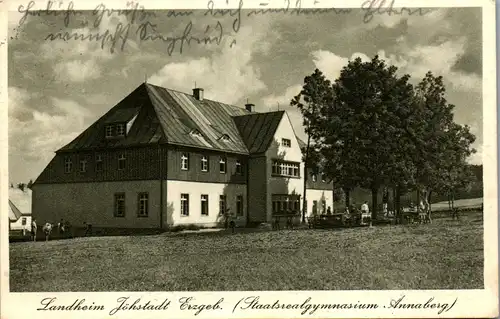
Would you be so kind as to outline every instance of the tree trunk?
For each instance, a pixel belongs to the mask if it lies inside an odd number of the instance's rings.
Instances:
[[[345,204],[346,208],[350,209],[350,189],[348,188],[343,188],[343,189],[345,196]]]
[[[305,223],[305,219],[307,212],[307,198],[306,196],[307,190],[308,170],[307,172],[308,167],[309,153],[311,137],[309,133],[308,135],[306,149],[305,159],[304,170],[303,192],[303,202],[302,219],[302,223]]]
[[[451,207],[453,211],[454,209],[454,193],[452,190],[451,195]]]
[[[429,190],[428,195],[428,213],[429,223],[433,222],[432,221],[431,215],[432,213],[432,207],[431,200],[432,190]]]
[[[378,187],[374,187],[371,189],[372,197],[372,220],[375,220],[377,216],[378,195]]]
[[[400,224],[402,223],[401,212],[401,189],[400,185],[397,185],[396,188],[395,204],[396,218],[398,224]]]
[[[417,214],[420,214],[421,209],[420,204],[420,189],[417,188],[417,195],[416,193],[417,197],[416,201],[417,203]]]

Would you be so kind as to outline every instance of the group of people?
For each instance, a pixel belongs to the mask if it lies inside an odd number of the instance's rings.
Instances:
[[[59,223],[57,225],[57,229],[59,234],[59,238],[65,238],[71,227],[69,221],[64,222],[62,218]],[[52,233],[54,226],[54,225],[48,222],[43,225],[42,230],[45,236],[46,241],[48,241],[50,236]],[[37,227],[36,219],[32,219],[31,226],[31,239],[32,241],[36,241],[37,233],[38,225]]]

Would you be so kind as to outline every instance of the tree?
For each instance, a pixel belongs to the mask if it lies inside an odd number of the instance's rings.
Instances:
[[[34,182],[30,179],[27,185],[27,188],[32,189],[33,183]]]
[[[23,191],[24,192],[26,185],[25,183],[18,183],[17,186],[17,188]]]
[[[447,103],[445,96],[446,90],[441,76],[436,77],[429,71],[415,89],[414,107],[411,114],[404,122],[407,128],[406,132],[416,151],[412,164],[415,168],[414,172],[415,188],[417,192],[417,203],[420,199],[420,195],[423,195],[423,200],[430,213],[431,209],[430,205],[432,191],[439,189],[449,191],[467,182],[461,178],[467,176],[464,172],[467,157],[476,152],[471,146],[475,139],[468,126],[462,126],[454,122],[453,110],[455,106]]]
[[[408,82],[409,76],[400,77],[396,76],[397,67],[387,65],[376,55],[370,62],[362,62],[360,58],[351,61],[342,70],[340,76],[333,85],[335,101],[321,118],[327,119],[322,123],[323,133],[325,140],[325,157],[333,156],[338,159],[336,163],[330,163],[330,174],[341,174],[341,179],[347,191],[354,185],[359,185],[371,190],[373,218],[376,218],[378,205],[377,198],[378,192],[381,186],[394,180],[395,168],[401,166],[401,158],[406,153],[401,150],[406,147],[397,136],[404,136],[404,130],[401,126],[400,119],[401,113],[409,111],[413,96],[413,88]],[[346,202],[349,197],[346,191]]]
[[[318,68],[310,75],[305,77],[303,87],[300,93],[292,99],[291,104],[299,109],[303,116],[303,123],[307,136],[307,140],[305,148],[303,152],[305,165],[304,172],[303,208],[302,213],[302,222],[305,222],[305,217],[307,213],[307,193],[306,188],[310,168],[320,161],[319,157],[319,152],[311,152],[312,144],[320,140],[319,127],[319,114],[318,110],[331,103],[333,99],[331,87],[331,83]]]

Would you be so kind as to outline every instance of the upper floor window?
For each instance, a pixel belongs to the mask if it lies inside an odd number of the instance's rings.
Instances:
[[[189,154],[187,153],[183,153],[181,156],[181,170],[188,170],[189,168]]]
[[[290,139],[282,138],[282,146],[285,147],[291,147],[291,141]]]
[[[96,165],[95,167],[96,171],[102,171],[103,169],[103,163],[102,156],[101,154],[97,154],[95,158],[95,165]]]
[[[242,167],[241,162],[242,161],[238,160],[236,162],[236,174],[241,175],[242,173]]]
[[[272,169],[272,174],[274,175],[290,177],[300,177],[300,163],[281,161],[276,160],[273,162]]]
[[[125,134],[125,125],[123,124],[117,124],[116,127],[116,135],[119,136],[124,136]]]
[[[313,174],[312,177],[312,181],[315,182],[316,182],[317,178],[316,174]]]
[[[113,135],[113,125],[107,125],[105,129],[105,134],[106,138],[114,136]]]
[[[118,169],[121,170],[125,169],[125,167],[126,159],[125,154],[120,154],[118,158]]]
[[[65,160],[65,173],[70,173],[72,169],[72,161],[70,157],[66,157]]]
[[[225,157],[221,157],[219,163],[220,169],[220,173],[226,173],[226,159]]]
[[[80,161],[80,172],[86,172],[87,170],[87,160],[85,159],[81,160]]]
[[[202,156],[201,161],[201,171],[206,172],[208,171],[208,157],[206,156]]]
[[[321,177],[323,177],[321,179],[324,184],[326,181],[326,175],[324,174],[323,173]]]

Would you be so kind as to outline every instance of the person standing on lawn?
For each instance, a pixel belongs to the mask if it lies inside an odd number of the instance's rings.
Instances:
[[[33,219],[31,223],[31,236],[33,241],[36,241],[37,228],[36,219]]]

